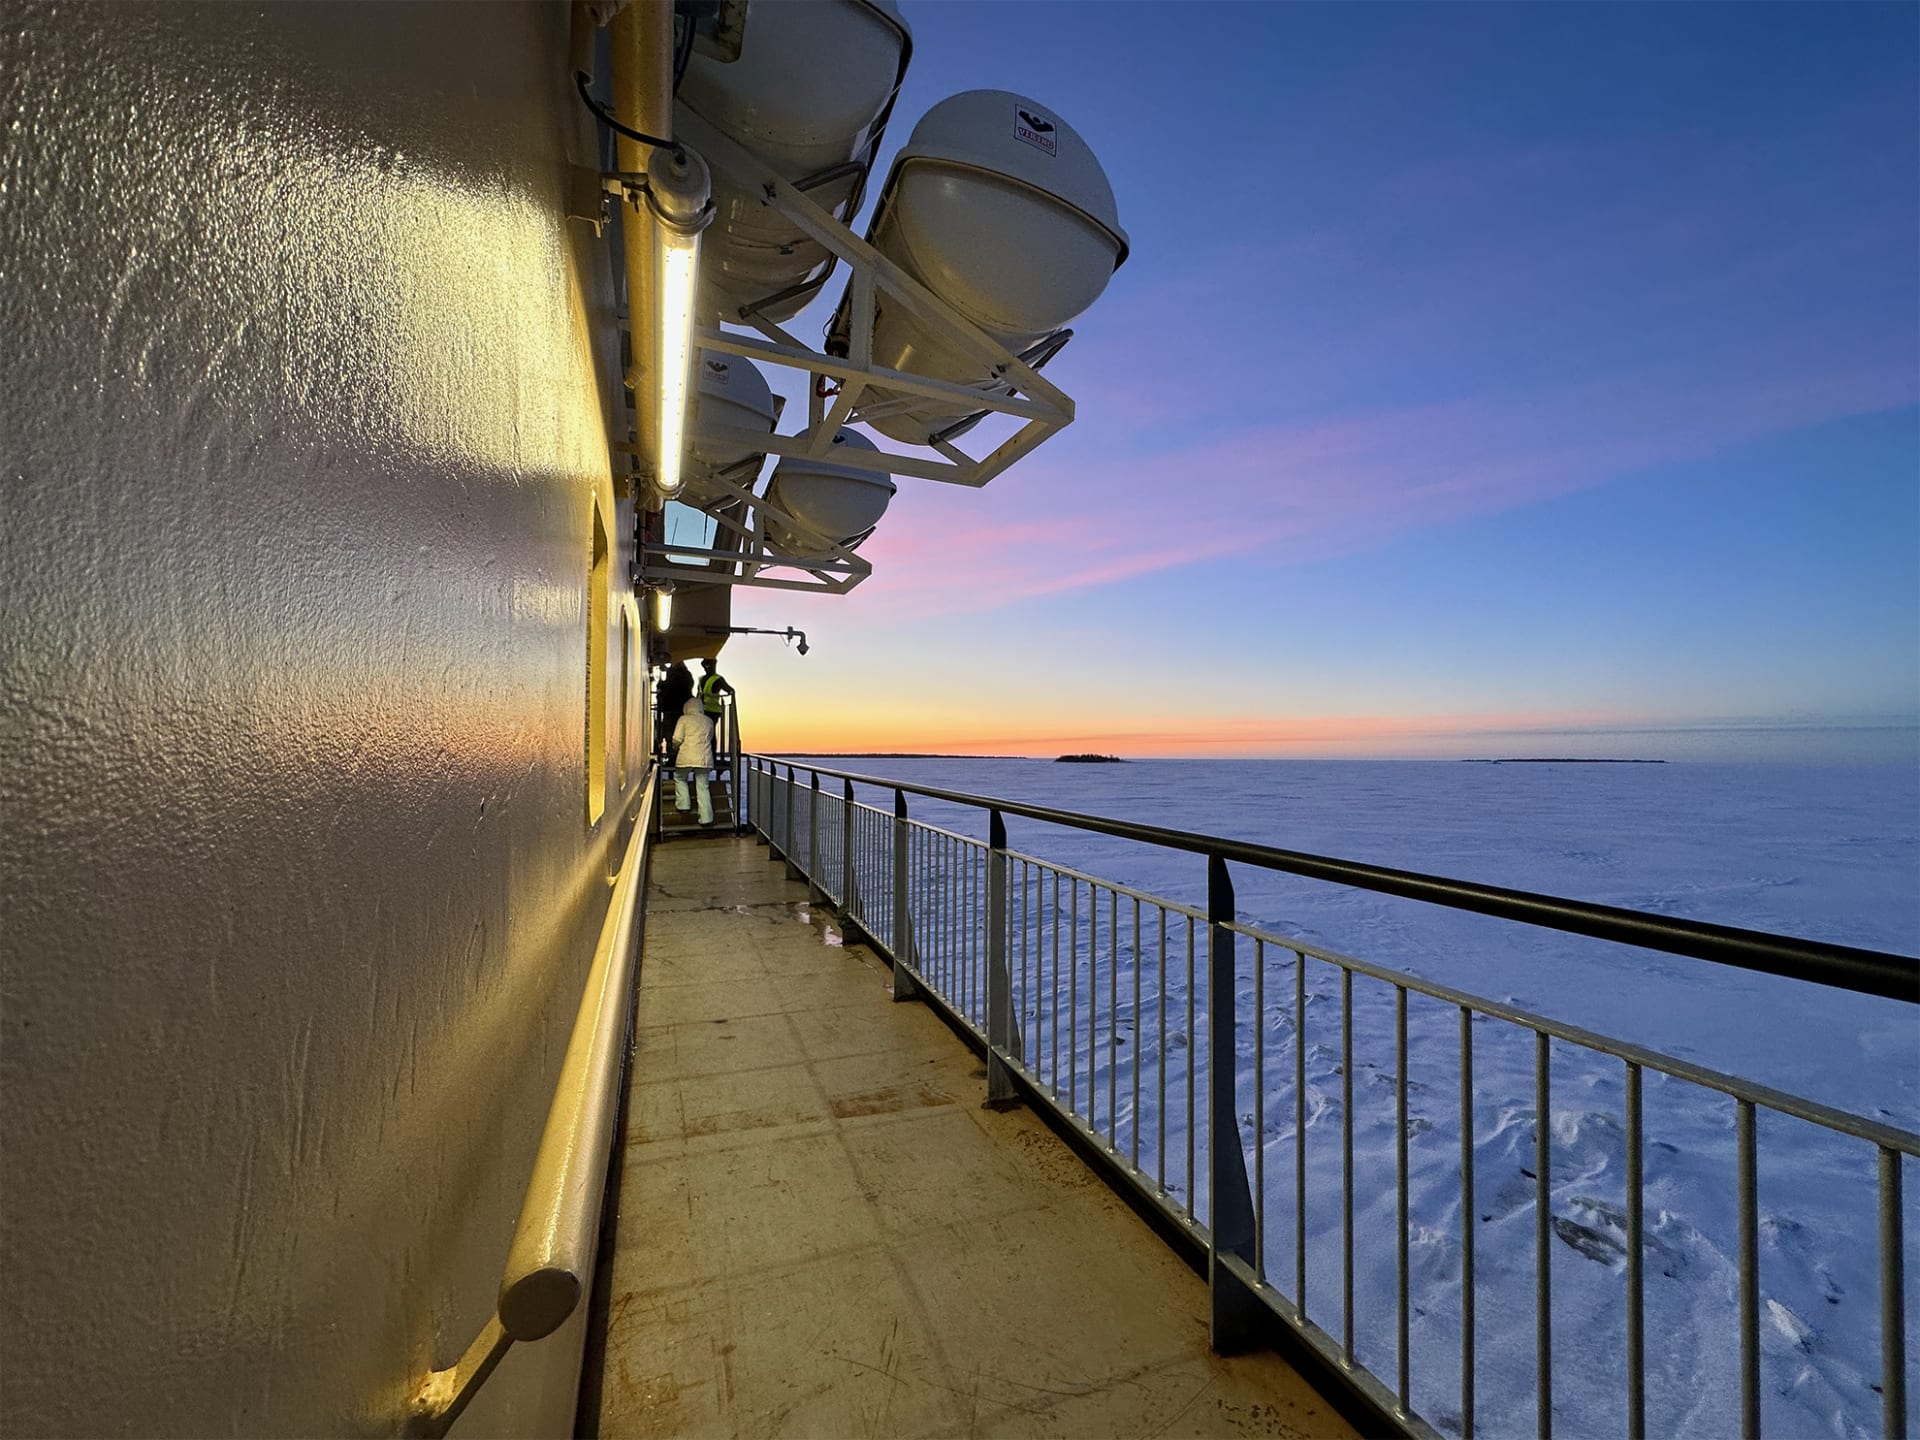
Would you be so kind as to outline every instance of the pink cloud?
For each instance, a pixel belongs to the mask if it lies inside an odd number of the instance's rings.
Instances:
[[[1656,466],[1698,461],[1794,428],[1916,403],[1920,362],[1911,327],[1884,318],[1911,294],[1886,295],[1871,260],[1910,231],[1910,200],[1890,191],[1866,212],[1825,168],[1781,167],[1741,143],[1699,135],[1571,147],[1525,141],[1330,185],[1302,212],[1315,218],[1256,241],[1199,247],[1175,264],[1125,270],[1054,371],[1079,404],[1079,423],[979,493],[909,482],[866,551],[877,571],[849,604],[865,617],[962,614],[1250,553],[1271,564],[1367,549],[1412,531],[1541,502]]]
[[[982,492],[941,490],[905,495],[866,550],[877,570],[863,594],[911,616],[966,613],[1256,551],[1277,562],[1352,552],[1414,530],[1539,502],[1649,467],[1704,458],[1764,437],[1834,418],[1916,403],[1918,386],[1913,375],[1863,364],[1813,375],[1726,372],[1717,385],[1687,384],[1682,374],[1651,371],[1527,393],[1508,393],[1312,422],[1258,426],[1220,434],[1162,453],[1083,454],[1066,463],[1041,452]]]

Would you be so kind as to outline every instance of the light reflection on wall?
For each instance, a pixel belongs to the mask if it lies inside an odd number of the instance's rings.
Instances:
[[[607,451],[614,304],[604,252],[564,216],[565,167],[593,150],[565,78],[565,8],[499,6],[39,7],[7,26],[33,62],[11,72],[6,185],[33,214],[0,269],[0,383],[10,479],[0,570],[9,644],[0,651],[8,705],[0,855],[10,1040],[0,1053],[4,1257],[11,1323],[0,1429],[24,1433],[392,1433],[396,1395],[484,1321],[605,901],[612,824],[584,826],[582,722],[588,494],[605,495],[623,583],[632,509],[611,504]],[[571,1423],[564,1338],[509,1358],[470,1418],[479,1433],[539,1433]]]

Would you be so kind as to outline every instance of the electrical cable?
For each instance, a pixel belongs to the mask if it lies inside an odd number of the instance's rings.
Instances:
[[[676,96],[693,53],[695,33],[694,18],[690,12],[676,17],[681,20],[683,28],[676,50],[673,70],[672,91]]]
[[[674,139],[653,136],[622,124],[613,113],[593,98],[589,89],[589,77],[584,73],[576,72],[577,90],[583,102],[602,124],[622,136],[657,149],[669,149],[679,158],[684,159],[686,149]]]

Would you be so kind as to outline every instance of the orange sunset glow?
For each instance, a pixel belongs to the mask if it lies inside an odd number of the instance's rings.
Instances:
[[[982,714],[953,715],[903,707],[885,712],[867,706],[848,710],[828,697],[816,707],[802,704],[758,725],[752,747],[776,753],[902,753],[1040,756],[1089,751],[1136,757],[1411,757],[1485,753],[1505,738],[1559,733],[1620,724],[1618,717],[1589,714],[1528,714],[1394,717],[1374,716],[1235,717],[1167,716],[1162,724],[1102,724],[1095,714],[1021,715],[1001,724]]]

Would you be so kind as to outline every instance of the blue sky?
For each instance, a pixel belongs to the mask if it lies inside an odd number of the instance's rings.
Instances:
[[[1920,9],[1907,6],[909,4],[916,53],[888,147],[941,95],[984,86],[1028,93],[1079,128],[1108,166],[1134,253],[1050,373],[1079,404],[1077,424],[978,494],[908,480],[867,553],[876,575],[843,600],[744,593],[736,623],[802,625],[814,640],[809,658],[737,641],[724,668],[759,698],[768,745],[1200,754],[1524,753],[1533,732],[1629,732],[1612,750],[1775,753],[1785,723],[1792,753],[1920,756]],[[833,719],[850,693],[862,696],[859,726]]]

